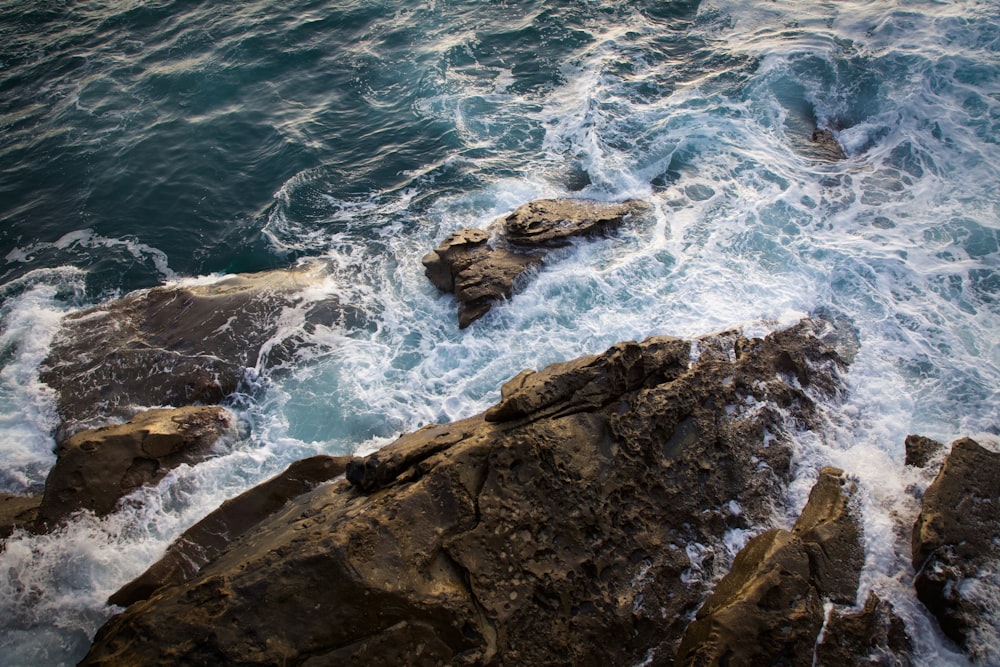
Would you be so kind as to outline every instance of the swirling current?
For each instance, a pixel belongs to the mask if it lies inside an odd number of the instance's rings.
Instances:
[[[328,261],[332,275],[309,299],[334,295],[360,312],[356,325],[298,332],[308,343],[285,365],[249,375],[247,389],[231,400],[246,434],[230,451],[199,466],[182,468],[107,519],[84,516],[49,536],[14,533],[0,555],[0,664],[69,665],[83,656],[95,631],[111,615],[106,596],[146,568],[183,529],[228,498],[311,453],[366,453],[421,425],[469,416],[496,402],[501,383],[516,373],[655,334],[694,336],[737,325],[762,333],[819,311],[848,319],[861,340],[844,395],[825,412],[826,429],[799,436],[787,516],[799,510],[820,467],[835,464],[859,481],[865,516],[866,565],[861,586],[891,600],[908,626],[920,664],[966,664],[911,593],[908,537],[897,530],[919,510],[909,490],[929,480],[902,465],[904,437],[915,432],[947,442],[968,434],[996,447],[1000,423],[1000,7],[996,0],[760,3],[743,0],[490,0],[180,2],[169,0],[3,2],[0,12],[0,492],[38,491],[54,458],[55,397],[37,376],[62,315],[152,285],[289,266],[311,257]],[[462,332],[456,327],[453,301],[428,283],[419,259],[449,232],[489,222],[530,199],[554,196],[649,200],[656,214],[609,239],[581,242],[565,250],[520,293]],[[844,160],[817,160],[807,146],[814,127],[827,128],[845,150]],[[990,664],[1000,661],[1000,599],[980,650]]]

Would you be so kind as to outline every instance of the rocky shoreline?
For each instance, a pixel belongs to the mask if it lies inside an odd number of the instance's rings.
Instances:
[[[819,428],[818,402],[834,403],[858,340],[849,325],[816,317],[758,339],[736,330],[685,340],[663,336],[617,344],[602,353],[522,372],[502,386],[500,402],[480,415],[415,431],[365,458],[319,456],[293,463],[285,472],[227,502],[184,533],[149,570],[111,596],[109,603],[126,608],[102,627],[82,664],[417,664],[912,665],[912,640],[890,604],[860,587],[866,543],[855,482],[840,470],[823,468],[794,526],[782,529],[777,518],[791,475],[795,432]],[[42,377],[59,393],[60,447],[43,496],[0,498],[0,537],[17,530],[46,531],[82,511],[105,515],[140,485],[155,484],[176,465],[196,465],[236,436],[235,417],[217,404],[238,387],[246,372],[280,360],[296,343],[275,339],[278,316],[294,310],[306,323],[351,318],[348,306],[302,300],[301,286],[324,277],[321,265],[291,271],[228,278],[214,285],[155,288],[67,318]],[[984,601],[998,593],[1000,549],[1000,455],[967,438],[956,441],[947,456],[941,443],[911,435],[905,465],[940,470],[926,490],[911,534],[915,593],[950,639],[976,661],[995,628]],[[513,293],[528,270],[542,265],[546,249],[577,236],[605,233],[646,205],[542,200],[500,219],[494,229],[457,231],[424,259],[428,277],[441,290],[455,292],[463,329]],[[153,369],[144,382],[135,382],[138,368]],[[143,405],[178,406],[147,411]]]

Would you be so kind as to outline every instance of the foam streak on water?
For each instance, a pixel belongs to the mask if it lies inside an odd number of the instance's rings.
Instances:
[[[848,318],[861,342],[842,397],[824,409],[825,430],[799,434],[793,483],[779,523],[793,520],[822,465],[841,466],[859,482],[865,515],[866,564],[860,601],[871,589],[894,603],[915,641],[920,665],[964,664],[913,596],[908,531],[930,475],[903,467],[903,438],[915,432],[944,441],[1000,433],[1000,150],[1000,5],[996,2],[630,2],[500,3],[270,3],[262,0],[239,9],[80,6],[87,30],[36,17],[48,51],[33,51],[24,25],[2,55],[13,103],[0,114],[11,202],[0,211],[15,231],[0,231],[4,258],[0,386],[0,480],[9,491],[38,486],[51,459],[52,398],[37,382],[37,369],[60,312],[145,284],[220,269],[287,265],[304,256],[323,259],[331,275],[306,296],[349,303],[361,312],[352,327],[315,327],[293,363],[262,371],[251,390],[233,400],[250,433],[227,454],[194,468],[182,468],[106,520],[82,519],[51,537],[15,536],[0,555],[0,617],[10,619],[0,641],[0,663],[55,664],[77,660],[105,617],[105,595],[146,568],[178,533],[230,496],[310,453],[372,452],[405,430],[475,414],[497,401],[500,384],[518,372],[656,334],[695,336],[738,325],[759,335],[815,312]],[[655,206],[652,220],[632,223],[613,239],[581,242],[557,253],[524,290],[465,331],[457,330],[454,302],[428,284],[419,259],[451,230],[487,224],[527,200],[548,196],[641,197]],[[814,159],[808,139],[816,124],[833,132],[848,159],[831,162]],[[751,535],[732,534],[715,560],[725,562]],[[1000,661],[995,631],[979,638],[988,663]],[[64,180],[42,178],[59,164],[68,170]],[[970,594],[989,601],[989,590],[971,585]]]

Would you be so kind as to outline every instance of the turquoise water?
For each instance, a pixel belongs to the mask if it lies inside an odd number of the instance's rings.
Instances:
[[[52,393],[38,383],[38,369],[61,314],[143,287],[223,273],[285,267],[311,257],[329,263],[330,277],[306,296],[350,302],[362,314],[354,327],[316,329],[291,365],[262,369],[247,393],[232,400],[250,433],[225,456],[172,474],[159,489],[140,492],[142,503],[100,521],[86,517],[52,536],[11,538],[0,558],[0,664],[73,664],[108,614],[105,597],[152,562],[179,532],[229,497],[307,454],[370,451],[421,424],[469,416],[497,401],[500,384],[520,370],[601,350],[617,341],[659,334],[694,336],[736,325],[762,333],[819,310],[849,317],[862,341],[841,402],[828,408],[823,433],[801,433],[786,515],[795,515],[821,465],[835,464],[860,479],[868,553],[863,587],[894,601],[916,640],[920,664],[964,664],[909,592],[907,526],[918,509],[912,493],[930,480],[903,466],[903,438],[914,431],[948,442],[964,434],[995,442],[1000,426],[1000,145],[1000,5],[996,2],[578,2],[257,2],[228,6],[190,2],[0,3],[0,483],[5,491],[37,490],[52,462]],[[419,258],[451,231],[488,222],[530,199],[549,196],[640,197],[655,205],[653,218],[608,239],[569,247],[522,292],[466,331],[457,330],[454,303],[427,282]],[[832,130],[848,157],[833,163],[811,159],[806,139],[816,124]],[[1000,662],[1000,602],[981,642],[987,662]],[[711,547],[725,563],[740,541]]]

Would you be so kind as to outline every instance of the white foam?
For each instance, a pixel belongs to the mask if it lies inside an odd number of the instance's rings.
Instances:
[[[1000,342],[996,298],[999,170],[986,119],[997,113],[998,77],[970,80],[974,62],[990,62],[989,5],[910,3],[907,9],[876,3],[756,3],[703,1],[693,32],[719,56],[696,73],[663,52],[663,31],[634,13],[575,51],[552,87],[520,92],[509,64],[477,77],[442,64],[436,84],[414,103],[414,113],[452,124],[465,150],[434,157],[390,189],[339,199],[314,185],[330,175],[303,171],[278,192],[265,231],[277,250],[320,254],[330,267],[330,280],[303,303],[333,295],[359,310],[355,328],[321,327],[302,333],[302,308],[289,308],[279,340],[299,334],[307,341],[294,365],[270,376],[262,365],[255,369],[261,392],[241,404],[254,432],[238,452],[197,473],[179,472],[163,490],[146,492],[151,514],[124,512],[102,523],[80,522],[80,537],[65,537],[103,571],[76,589],[47,579],[41,583],[101,619],[100,597],[143,567],[194,516],[261,475],[241,470],[274,470],[312,451],[368,453],[420,425],[470,416],[497,401],[500,385],[521,370],[600,351],[618,341],[662,334],[690,337],[741,326],[746,335],[765,335],[820,309],[843,313],[858,330],[861,346],[846,378],[846,391],[825,408],[823,432],[795,431],[795,474],[780,523],[792,524],[823,465],[836,465],[857,481],[864,518],[866,561],[861,595],[871,589],[894,604],[916,642],[918,664],[961,664],[912,593],[908,535],[930,474],[903,467],[903,439],[914,431],[948,442],[961,435],[995,431],[1000,421]],[[467,226],[482,227],[531,198],[554,196],[641,197],[654,203],[654,216],[605,240],[581,241],[555,254],[521,291],[464,332],[457,329],[454,300],[429,286],[419,259],[448,233]],[[849,158],[835,163],[818,163],[797,150],[793,123],[804,112],[833,127]],[[57,540],[22,538],[12,557],[18,578],[67,556]],[[22,434],[48,433],[52,417],[23,421],[35,402],[14,371],[7,383]],[[51,322],[25,298],[9,314],[14,339]],[[481,178],[472,189],[439,193],[437,180],[462,169],[477,170]],[[425,49],[440,54],[475,37],[474,27],[464,24]],[[328,212],[322,225],[295,219],[294,204],[306,201]],[[81,229],[52,244],[65,250],[104,242]],[[19,344],[16,362],[29,377],[40,360],[29,341]],[[685,579],[700,579],[707,546],[688,545],[692,566]],[[591,183],[574,193],[557,176],[581,167]],[[722,542],[731,557],[751,532],[730,531]],[[26,261],[35,247],[13,251],[7,261]],[[994,607],[987,590],[972,582],[968,589]],[[26,599],[12,602],[17,617],[30,614]],[[32,453],[52,446],[45,436],[28,448]],[[537,146],[514,139],[535,132]],[[199,496],[198,485],[220,490]]]
[[[156,248],[129,238],[110,238],[96,234],[90,227],[66,233],[54,242],[37,242],[24,247],[14,247],[4,258],[9,262],[25,263],[32,260],[35,255],[48,249],[67,250],[73,251],[78,248],[91,249],[101,249],[122,248],[138,260],[150,262],[163,279],[168,280],[177,278],[177,274],[169,267],[167,256],[164,252]]]
[[[0,462],[0,491],[19,493],[38,489],[54,459],[54,445],[51,434],[57,424],[54,393],[38,379],[39,366],[47,355],[49,343],[57,330],[67,306],[64,297],[82,293],[84,275],[81,271],[67,267],[53,270],[37,270],[3,287],[4,300],[0,312],[0,353],[8,359],[0,369]]]

